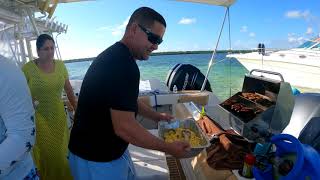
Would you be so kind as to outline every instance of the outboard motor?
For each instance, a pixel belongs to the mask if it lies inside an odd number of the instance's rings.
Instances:
[[[259,43],[258,46],[258,53],[264,55],[265,55],[265,45],[263,43]]]
[[[205,77],[198,68],[190,64],[179,64],[181,63],[177,64],[168,72],[166,80],[166,84],[172,92],[173,86],[176,85],[178,91],[179,90],[201,90],[202,85],[204,81]],[[205,90],[213,92],[212,91],[211,86],[208,80],[205,87]]]

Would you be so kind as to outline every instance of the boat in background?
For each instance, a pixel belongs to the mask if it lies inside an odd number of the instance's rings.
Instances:
[[[315,38],[315,39],[307,41],[298,47],[287,50],[273,51],[265,51],[264,47],[263,45],[261,50],[258,46],[258,51],[249,53],[241,54],[230,54],[226,57],[232,58],[236,58],[246,69],[250,71],[254,69],[260,69],[277,72],[283,75],[284,80],[288,82],[292,85],[296,87],[311,89],[314,91],[320,91],[320,38]]]

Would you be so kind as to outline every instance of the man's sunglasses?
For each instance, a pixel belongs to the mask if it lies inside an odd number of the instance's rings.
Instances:
[[[157,45],[161,44],[163,40],[162,39],[161,37],[153,33],[142,26],[143,25],[138,24],[139,27],[145,32],[148,37],[148,41],[152,43],[153,44],[157,44]]]

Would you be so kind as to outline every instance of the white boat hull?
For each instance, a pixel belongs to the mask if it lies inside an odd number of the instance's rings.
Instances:
[[[246,69],[250,71],[253,69],[260,69],[277,72],[283,74],[284,80],[294,86],[299,87],[311,89],[318,90],[320,91],[320,66],[316,64],[316,65],[309,63],[308,64],[299,62],[290,61],[290,62],[286,61],[282,61],[278,59],[274,60],[269,59],[272,57],[264,56],[263,63],[261,57],[254,59],[248,59],[251,57],[243,55],[231,55],[228,57],[233,57],[237,59]],[[308,59],[304,59],[304,61],[308,61]],[[316,60],[320,62],[320,58]],[[315,62],[315,59],[310,60]]]

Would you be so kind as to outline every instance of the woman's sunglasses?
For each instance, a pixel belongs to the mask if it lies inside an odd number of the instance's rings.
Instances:
[[[152,43],[153,44],[157,44],[157,45],[161,44],[163,40],[162,39],[161,37],[153,33],[142,26],[143,25],[138,24],[139,27],[145,32],[148,37],[148,41]]]

